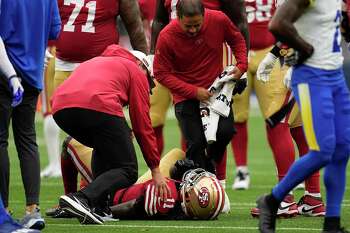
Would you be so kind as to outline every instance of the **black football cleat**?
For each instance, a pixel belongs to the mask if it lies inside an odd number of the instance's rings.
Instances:
[[[276,224],[277,210],[274,210],[269,204],[267,200],[267,194],[266,194],[259,197],[256,202],[258,207],[260,211],[259,220],[259,231],[262,233],[275,233]]]
[[[88,205],[88,200],[78,193],[72,193],[70,194],[64,195],[60,197],[59,204],[62,209],[68,212],[78,219],[81,224],[103,224],[103,221],[104,222],[100,216],[96,214],[92,208]]]

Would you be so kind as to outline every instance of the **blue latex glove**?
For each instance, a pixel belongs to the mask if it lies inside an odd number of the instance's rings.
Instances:
[[[9,85],[12,92],[12,102],[11,106],[14,107],[15,107],[21,103],[23,98],[24,89],[22,85],[21,84],[21,80],[20,78],[16,76],[11,76],[9,80]]]

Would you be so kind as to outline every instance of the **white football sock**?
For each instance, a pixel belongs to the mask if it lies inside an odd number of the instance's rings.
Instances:
[[[314,197],[321,198],[321,193],[310,193],[307,191],[305,191],[305,195],[309,195]]]
[[[60,171],[60,143],[59,136],[60,130],[55,121],[54,120],[52,115],[49,115],[44,118],[44,136],[48,154],[49,166],[54,170],[59,169]]]

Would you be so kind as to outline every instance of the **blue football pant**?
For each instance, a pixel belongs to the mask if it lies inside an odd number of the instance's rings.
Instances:
[[[302,157],[293,164],[286,176],[272,191],[274,197],[281,201],[294,187],[320,168],[325,167],[324,180],[327,192],[326,216],[340,216],[340,208],[345,189],[346,167],[349,156],[350,132],[350,105],[349,92],[344,81],[333,85],[320,85],[301,83],[293,86],[292,89],[302,114],[304,131],[310,148],[310,152]]]

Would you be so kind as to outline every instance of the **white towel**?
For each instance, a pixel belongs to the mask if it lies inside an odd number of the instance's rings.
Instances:
[[[211,110],[208,104],[208,102],[201,102],[200,105],[200,111],[202,123],[203,128],[206,139],[208,143],[209,144],[210,144],[216,141],[216,134],[218,125],[219,117],[220,117],[218,114]]]
[[[230,101],[232,97],[232,93],[234,86],[234,81],[232,81],[232,75],[226,75],[234,69],[234,66],[227,66],[224,70],[216,79],[213,83],[208,90],[213,94],[208,101],[200,101],[200,111],[203,128],[206,139],[209,145],[210,144],[216,141],[216,134],[218,126],[220,115],[226,117],[229,115],[230,107]],[[216,109],[213,109],[213,104]]]
[[[225,67],[224,71],[217,77],[213,83],[208,89],[211,93],[214,93],[219,92],[225,82],[232,80],[233,80],[233,76],[231,75],[226,75],[230,72],[232,72],[232,71],[235,67],[234,65],[230,65],[230,66]]]
[[[235,85],[235,82],[233,81],[227,81],[229,82],[225,82],[225,83],[213,102],[212,102],[210,106],[212,111],[213,111],[221,116],[225,117],[229,117],[228,116],[230,112],[231,106],[232,93]]]

